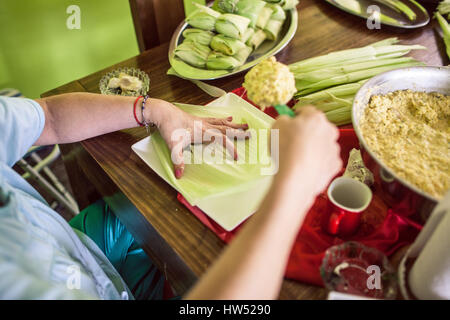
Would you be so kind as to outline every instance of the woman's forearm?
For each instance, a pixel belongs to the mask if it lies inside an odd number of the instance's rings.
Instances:
[[[288,258],[294,241],[302,223],[305,215],[313,203],[314,196],[305,183],[303,187],[299,186],[297,181],[290,182],[278,176],[261,206],[261,210],[253,216],[219,258],[188,294],[185,299],[273,299],[277,298]],[[291,187],[295,187],[297,196],[293,197]]]
[[[92,137],[127,128],[136,127],[137,123],[133,115],[133,107],[136,97],[109,96],[89,93],[69,93],[36,100],[40,104],[44,111],[45,115],[45,127],[40,137],[36,143],[38,145],[44,145],[60,143],[69,143],[84,140]],[[149,99],[146,104],[145,113],[146,121],[157,122],[161,120],[160,111],[167,107],[168,103],[155,99]],[[136,113],[139,121],[143,121],[140,109],[142,98],[138,103]]]

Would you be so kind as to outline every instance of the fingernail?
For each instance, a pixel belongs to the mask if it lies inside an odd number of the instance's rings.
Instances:
[[[182,174],[182,170],[180,169],[176,169],[175,171],[175,175],[177,179],[181,178]]]
[[[244,128],[247,129],[249,128],[249,125],[248,124],[244,124]]]
[[[234,118],[231,116],[230,116],[226,119],[229,121],[230,121]]]
[[[234,160],[238,160],[238,154],[237,151],[234,155]]]

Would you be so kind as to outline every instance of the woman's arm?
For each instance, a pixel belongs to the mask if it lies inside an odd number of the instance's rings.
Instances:
[[[136,97],[111,96],[87,93],[69,93],[36,100],[44,110],[46,120],[44,129],[36,144],[43,145],[61,143],[68,143],[80,141],[96,136],[123,129],[134,127],[138,125],[133,115],[133,107]],[[156,99],[149,99],[146,104],[145,113],[146,118],[152,122],[157,123],[161,122],[161,118],[168,108],[170,104],[164,101]],[[140,107],[142,102],[142,98],[138,103],[136,112],[139,121],[142,121]]]
[[[58,144],[76,142],[100,135],[115,131],[138,126],[133,114],[133,107],[136,97],[111,96],[88,93],[69,93],[36,100],[41,106],[45,115],[45,125],[41,135],[35,144],[39,145]],[[176,130],[181,129],[192,132],[195,124],[201,124],[203,130],[214,129],[222,133],[222,143],[236,157],[237,153],[234,145],[226,136],[227,132],[243,138],[249,136],[242,129],[248,129],[246,124],[233,124],[231,117],[224,119],[218,119],[212,118],[206,119],[194,117],[184,112],[172,104],[162,100],[149,98],[145,103],[144,116],[146,122],[155,124],[173,154],[175,176],[180,179],[183,174],[184,168],[182,148],[174,149],[182,143],[184,147],[194,141],[182,140],[178,135],[179,140],[173,140],[172,135]],[[143,99],[138,100],[136,108],[137,119],[142,122],[141,106]]]
[[[248,222],[220,257],[187,295],[186,299],[272,299],[277,298],[292,245],[300,228],[306,213],[312,205],[316,196],[325,188],[331,178],[338,172],[342,165],[339,155],[339,147],[337,143],[338,133],[336,128],[327,121],[323,113],[308,107],[303,110],[302,115],[293,120],[283,117],[277,121],[274,128],[280,130],[280,139],[279,144],[280,156],[279,171],[269,192],[260,209]]]

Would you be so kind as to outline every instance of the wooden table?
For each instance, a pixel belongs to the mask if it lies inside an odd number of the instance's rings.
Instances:
[[[145,129],[137,128],[116,132],[90,139],[77,144],[61,146],[69,177],[76,197],[82,208],[101,196],[112,194],[118,190],[122,191],[139,210],[142,215],[124,216],[119,213],[119,217],[154,261],[166,274],[172,285],[179,294],[183,294],[219,255],[224,246],[223,242],[182,205],[176,200],[176,191],[155,174],[131,149],[131,145],[145,137]],[[436,21],[422,29],[410,31],[400,31],[382,26],[381,30],[368,30],[364,20],[341,12],[323,1],[301,0],[298,10],[299,14],[299,27],[294,39],[277,57],[281,62],[290,63],[314,56],[338,50],[359,47],[389,37],[396,36],[408,44],[421,44],[427,47],[428,51],[414,51],[412,56],[431,65],[439,65],[448,64],[442,39],[437,34],[434,28]],[[126,66],[140,68],[150,75],[150,96],[173,102],[204,104],[213,99],[190,82],[166,74],[169,67],[167,56],[168,44],[164,44],[106,69],[42,94],[48,96],[68,92],[99,92],[98,84],[100,79],[105,73],[118,67]],[[280,299],[322,299],[326,297],[325,289],[285,279],[280,295]],[[228,91],[240,87],[243,81],[243,74],[210,83]]]

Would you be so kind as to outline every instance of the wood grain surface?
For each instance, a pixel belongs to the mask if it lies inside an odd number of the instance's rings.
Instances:
[[[168,278],[180,295],[185,292],[197,277],[201,276],[223,249],[224,243],[198,220],[183,206],[176,200],[176,191],[155,174],[131,149],[131,145],[145,137],[145,129],[137,128],[116,132],[83,141],[81,144],[111,180],[130,200],[142,212],[142,217],[125,217],[121,219],[140,242],[145,244],[146,251],[159,252],[158,257],[168,271]],[[435,30],[435,21],[420,30],[402,31],[382,26],[381,30],[367,30],[365,20],[342,12],[323,1],[301,0],[298,10],[299,14],[299,28],[293,40],[277,57],[281,62],[288,63],[338,50],[360,47],[375,41],[395,36],[401,39],[403,43],[425,45],[429,50],[413,52],[412,56],[430,65],[443,65],[448,63],[443,43]],[[44,96],[73,91],[99,92],[98,84],[101,77],[109,71],[122,66],[136,67],[148,73],[150,77],[150,96],[168,101],[199,104],[205,104],[213,99],[190,82],[176,77],[166,75],[169,65],[167,56],[168,44],[163,44],[137,56],[48,92]],[[280,299],[326,299],[326,289],[308,285],[285,279],[280,295]],[[229,91],[241,86],[244,73],[229,78],[208,82]],[[160,250],[158,241],[172,250],[169,254],[164,250]],[[153,236],[149,230],[153,230],[160,239],[152,244]],[[179,268],[178,263],[184,263],[187,269]]]

